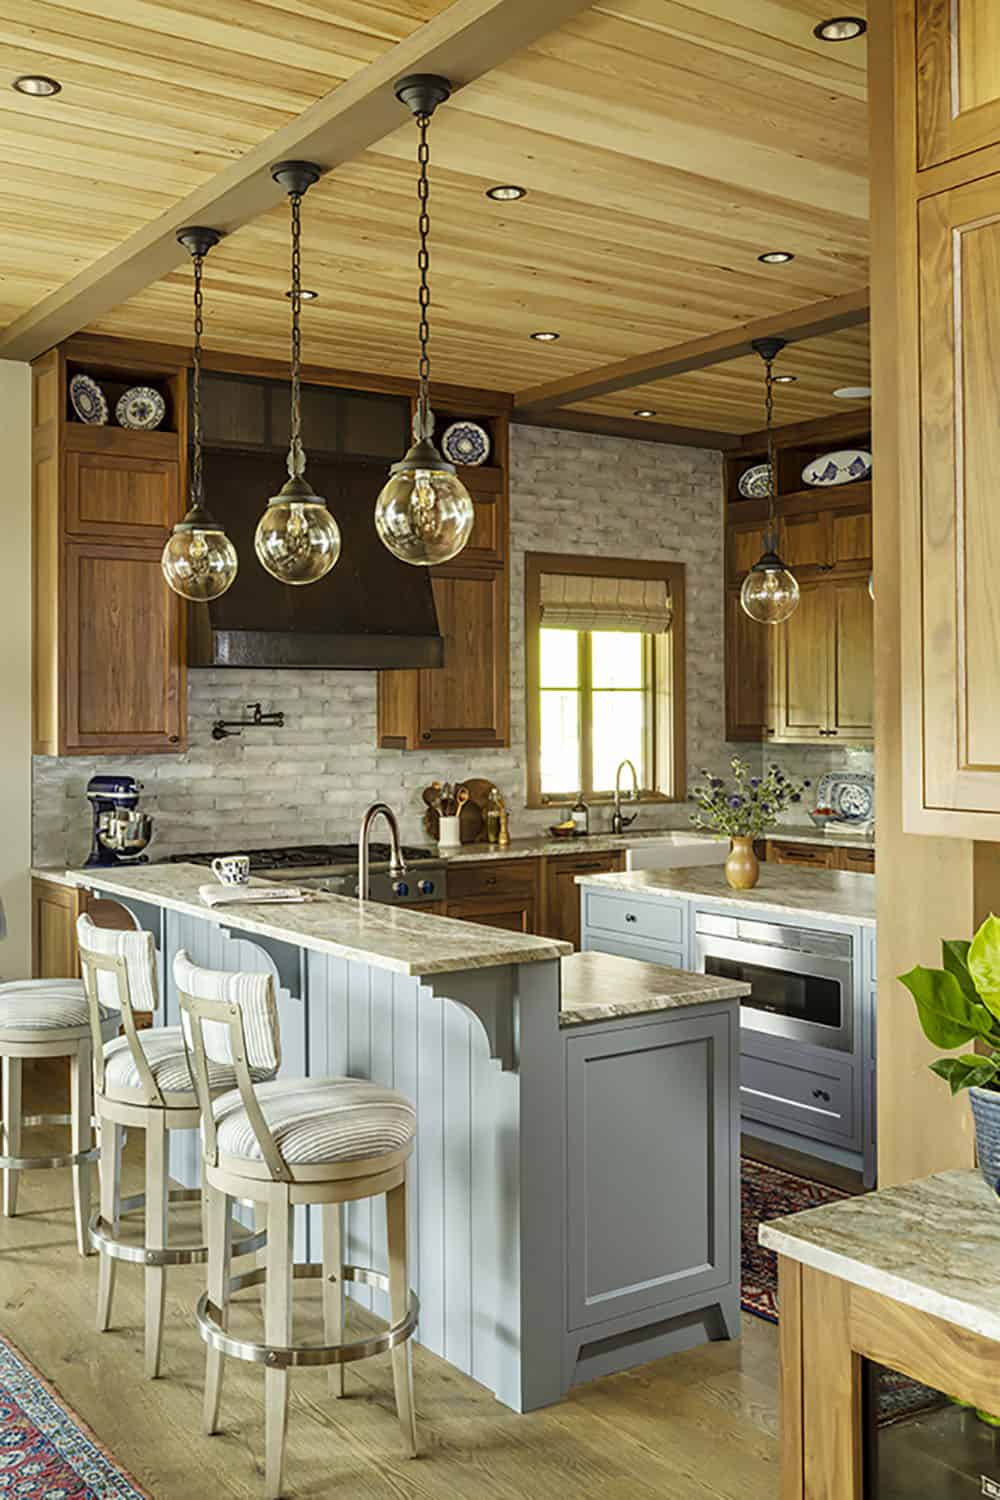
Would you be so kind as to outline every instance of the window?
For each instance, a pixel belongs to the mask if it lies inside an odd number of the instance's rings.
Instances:
[[[684,796],[683,565],[529,554],[526,560],[526,617],[529,805],[573,801],[581,790],[587,799],[611,798],[619,762],[628,758],[634,763],[644,795],[672,799]]]

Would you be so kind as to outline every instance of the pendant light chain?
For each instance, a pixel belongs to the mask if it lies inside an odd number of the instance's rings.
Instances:
[[[302,193],[294,192],[289,195],[291,208],[291,293],[292,315],[291,350],[291,398],[290,443],[288,459],[288,472],[292,478],[299,478],[305,470],[305,456],[301,433],[301,212]]]
[[[418,199],[420,206],[418,222],[419,247],[417,261],[420,278],[418,297],[420,313],[418,332],[420,351],[418,370],[418,438],[430,437],[429,377],[430,373],[429,343],[430,337],[429,313],[430,303],[429,272],[430,262],[429,242],[430,228],[429,205],[429,176],[428,172],[430,153],[428,138],[429,114],[422,113],[416,116],[419,133],[417,160],[419,165],[418,182]]]
[[[201,393],[203,318],[203,289],[202,285],[204,254],[196,254],[193,258],[194,282],[194,337],[192,361],[192,428],[193,444],[192,467],[192,500],[195,505],[201,506],[203,501],[203,439]]]
[[[764,542],[766,551],[777,551],[777,540],[775,522],[776,478],[776,457],[773,422],[774,408],[773,356],[765,360],[766,376],[765,410],[766,416],[768,479],[768,521]]]

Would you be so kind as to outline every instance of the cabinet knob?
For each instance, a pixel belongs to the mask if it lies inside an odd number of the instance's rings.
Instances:
[[[177,735],[171,735],[168,742],[172,744],[180,743],[179,742],[180,737]]]
[[[421,738],[424,741],[430,741],[431,737],[431,732],[427,731],[422,733]]]
[[[636,915],[632,913],[625,913],[625,921],[628,923],[635,923],[637,919]]]
[[[827,1103],[830,1102],[830,1096],[829,1092],[820,1088],[818,1088],[813,1090],[812,1096],[816,1099],[820,1099]]]

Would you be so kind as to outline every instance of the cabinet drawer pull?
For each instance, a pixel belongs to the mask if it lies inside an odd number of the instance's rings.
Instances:
[[[494,875],[488,877],[485,882],[486,885],[491,886],[496,886],[497,882],[497,877]]]
[[[635,923],[637,919],[636,915],[633,913],[625,913],[625,921],[628,923]]]
[[[831,1096],[829,1092],[821,1088],[817,1088],[812,1091],[812,1097],[828,1103],[830,1102]]]

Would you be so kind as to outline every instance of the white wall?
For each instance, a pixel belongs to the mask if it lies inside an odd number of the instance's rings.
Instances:
[[[30,369],[28,364],[0,361],[0,531],[0,644],[4,658],[0,674],[0,895],[6,914],[8,936],[0,945],[0,979],[21,977],[30,973],[31,749],[31,600]]]

